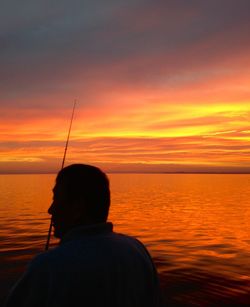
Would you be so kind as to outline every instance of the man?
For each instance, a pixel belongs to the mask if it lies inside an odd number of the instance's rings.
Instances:
[[[54,195],[52,204],[48,211],[52,216],[52,221],[54,229],[54,235],[61,240],[59,246],[37,256],[31,263],[28,269],[12,291],[6,303],[6,307],[19,306],[45,306],[49,307],[64,306],[140,307],[160,307],[160,293],[157,273],[150,256],[143,244],[134,238],[113,232],[113,224],[107,221],[110,203],[109,181],[105,174],[99,169],[93,166],[80,164],[73,164],[61,170],[56,179],[56,183],[53,191]]]

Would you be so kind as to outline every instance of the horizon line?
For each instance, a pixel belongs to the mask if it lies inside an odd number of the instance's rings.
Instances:
[[[223,171],[225,172],[219,171],[172,171],[174,172],[160,171],[105,171],[105,173],[110,174],[223,174],[243,174],[250,175],[250,171],[243,172],[235,171],[237,172],[227,171]],[[52,172],[54,171],[44,172],[39,171],[35,172],[31,172],[27,171],[29,172],[0,172],[0,175],[43,175],[56,174],[60,171]]]

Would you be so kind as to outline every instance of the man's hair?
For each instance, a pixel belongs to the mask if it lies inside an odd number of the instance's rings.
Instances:
[[[62,169],[58,174],[56,180],[57,184],[62,184],[67,201],[70,203],[71,201],[80,205],[84,206],[84,211],[93,221],[98,222],[104,222],[107,220],[110,204],[110,197],[109,182],[108,178],[105,173],[98,168],[90,165],[78,164],[73,164]]]

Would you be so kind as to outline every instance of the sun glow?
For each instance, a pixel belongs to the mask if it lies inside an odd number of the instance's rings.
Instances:
[[[245,16],[242,9],[240,14],[230,14],[219,7],[215,16],[210,3],[205,5],[212,10],[204,10],[203,4],[167,8],[163,1],[161,6],[152,4],[152,13],[157,9],[157,19],[143,4],[139,14],[134,15],[133,3],[120,15],[120,4],[117,15],[111,10],[103,11],[103,19],[81,18],[76,22],[63,23],[63,18],[48,16],[47,32],[40,32],[34,37],[34,29],[41,27],[40,23],[20,19],[20,28],[15,24],[11,25],[8,31],[2,29],[8,43],[17,36],[15,43],[6,44],[0,74],[2,78],[0,103],[0,173],[12,170],[57,170],[64,149],[74,98],[78,99],[67,158],[68,163],[73,162],[97,163],[109,169],[144,170],[145,164],[158,171],[203,169],[207,171],[232,171],[250,172],[250,103],[249,16]],[[69,48],[68,33],[75,48]],[[214,31],[216,22],[220,27],[220,31]],[[198,17],[200,21],[199,29],[195,26]],[[131,21],[128,28],[128,15]],[[10,63],[15,63],[10,70]],[[234,12],[239,8],[238,2]]]
[[[161,103],[155,105],[147,104],[139,104],[132,109],[123,107],[121,112],[115,107],[108,112],[105,108],[97,113],[89,108],[85,110],[80,108],[74,123],[70,142],[69,157],[70,162],[84,161],[90,163],[126,164],[131,166],[135,164],[149,165],[187,165],[192,168],[192,165],[221,166],[250,166],[249,149],[250,132],[249,127],[249,110],[247,104],[181,104]],[[56,118],[46,122],[31,120],[21,126],[19,130],[5,131],[2,135],[3,142],[0,163],[8,162],[37,163],[43,164],[49,161],[56,161],[61,156],[65,143],[69,121],[61,118]]]

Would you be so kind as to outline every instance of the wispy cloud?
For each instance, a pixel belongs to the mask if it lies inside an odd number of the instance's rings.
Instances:
[[[53,168],[63,147],[73,100],[79,98],[72,134],[70,161],[87,161],[91,163],[105,163],[111,167],[113,162],[125,168],[126,160],[137,169],[144,163],[155,165],[199,164],[221,167],[237,166],[243,168],[249,166],[248,149],[249,142],[250,92],[249,86],[250,76],[249,1],[242,0],[202,1],[169,0],[87,1],[26,1],[25,5],[16,0],[3,3],[0,13],[0,119],[1,159],[0,170],[15,169]]]

